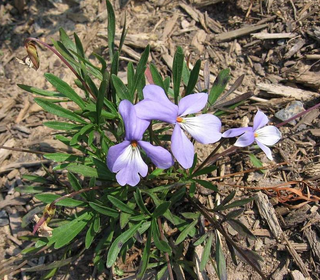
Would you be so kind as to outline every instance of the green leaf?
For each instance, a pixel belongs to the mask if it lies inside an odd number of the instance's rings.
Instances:
[[[124,20],[124,22],[122,31],[119,45],[119,54],[121,51],[125,40],[126,34],[127,36],[127,31],[128,31],[126,27],[127,23],[127,18],[125,15]]]
[[[45,153],[44,158],[57,162],[63,162],[67,161],[72,162],[78,161],[83,159],[83,157],[69,154],[61,153],[49,153],[51,154],[46,154]]]
[[[80,174],[86,177],[92,177],[99,178],[105,180],[109,180],[114,179],[108,175],[110,174],[108,174],[100,172],[95,168],[84,165],[78,164],[70,164],[64,167],[64,168],[69,171],[79,174]]]
[[[131,221],[130,217],[133,215],[123,212],[121,212],[120,215],[120,227],[121,229],[125,228],[125,227],[128,223],[130,219]],[[128,201],[127,204],[128,207],[132,209],[134,209],[136,205],[135,202],[131,201]]]
[[[81,98],[68,84],[52,74],[48,73],[44,74],[44,75],[47,81],[48,81],[62,94],[68,98],[73,101],[82,109],[84,109],[85,105],[84,101]]]
[[[151,179],[150,180],[155,178],[161,174],[163,173],[164,169],[157,168],[153,170],[152,173],[147,176],[147,179]]]
[[[190,74],[190,76],[186,90],[185,95],[186,96],[192,93],[195,87],[198,80],[200,70],[201,62],[199,59],[194,66]]]
[[[73,124],[72,123],[68,123],[55,121],[47,121],[49,122],[44,122],[43,124],[48,127],[53,129],[60,130],[64,130],[68,131],[73,130],[80,130],[82,126]]]
[[[64,29],[62,28],[59,29],[60,39],[62,43],[67,49],[71,50],[76,51],[76,45],[74,43],[69,37],[66,33]]]
[[[110,202],[116,207],[122,211],[129,214],[135,215],[137,214],[136,211],[128,206],[124,203],[115,197],[110,195],[107,196],[107,197]]]
[[[146,214],[151,216],[150,212],[148,210],[144,204],[144,203],[141,192],[139,188],[137,188],[135,194],[134,192],[134,197],[137,204],[141,211]]]
[[[223,207],[233,199],[236,193],[237,192],[233,191],[225,198],[224,198],[220,204],[220,206],[219,204],[216,208],[215,206],[215,210]]]
[[[175,104],[178,104],[178,100],[180,88],[182,73],[183,68],[184,56],[183,51],[181,47],[177,47],[177,49],[174,56],[173,65],[173,69],[172,67],[173,73],[173,82],[174,94],[174,98]]]
[[[82,189],[82,188],[78,180],[74,174],[70,172],[68,172],[67,177],[68,175],[68,180],[70,184],[74,191],[78,191]]]
[[[213,238],[213,233],[210,233],[205,246],[203,252],[200,264],[200,271],[203,271],[205,267],[206,263],[207,263],[211,253],[211,249]]]
[[[187,219],[193,219],[191,220],[198,219],[200,215],[200,214],[199,212],[185,212],[181,213],[182,216]]]
[[[128,88],[131,88],[133,86],[134,78],[134,70],[133,63],[131,61],[128,63],[127,70],[127,84]]]
[[[226,262],[221,244],[220,238],[218,234],[217,233],[216,240],[216,257],[217,269],[217,273],[219,277],[219,280],[227,280],[227,273]]]
[[[93,228],[94,223],[92,221],[89,228],[87,231],[85,239],[85,248],[88,249],[91,245],[93,241],[95,236],[95,232]]]
[[[18,84],[17,84],[20,88],[26,91],[31,93],[36,94],[43,96],[58,97],[63,97],[65,96],[57,92],[49,91],[41,89],[26,85]]]
[[[145,245],[144,248],[141,261],[140,264],[140,269],[138,273],[137,278],[139,280],[143,277],[147,269],[149,262],[151,251],[151,240],[152,232],[150,228],[148,235],[147,233],[147,240]]]
[[[198,161],[198,157],[196,152],[194,155],[193,163],[190,169],[189,168],[189,172],[191,175],[194,171],[196,165]]]
[[[182,187],[174,193],[170,199],[171,204],[174,205],[178,202],[182,200],[186,193],[186,187],[184,186]]]
[[[100,218],[100,214],[97,214],[94,219],[93,226],[94,231],[97,233],[99,232],[100,228],[100,221],[101,223]]]
[[[120,52],[116,51],[112,60],[110,72],[111,77],[113,75],[118,75],[119,65],[119,53]],[[113,86],[113,82],[111,85]]]
[[[259,168],[259,167],[263,167],[263,165],[261,161],[253,154],[250,154],[249,156],[250,160],[253,165],[254,166]],[[264,174],[266,171],[267,170],[261,169],[259,171],[259,172]]]
[[[244,211],[244,208],[240,209],[237,209],[230,212],[225,216],[225,220],[235,219],[236,218],[241,215]]]
[[[163,80],[155,65],[151,64],[150,65],[150,70],[154,83],[164,89],[165,88],[164,85]]]
[[[107,80],[103,80],[100,85],[97,99],[96,104],[97,123],[99,126],[100,122],[100,118],[103,106],[105,96],[107,91],[108,85],[108,84]]]
[[[72,121],[79,122],[83,124],[86,124],[86,121],[84,120],[76,114],[53,103],[47,100],[36,98],[35,97],[35,102],[41,107],[45,110],[50,113],[58,116],[64,118],[68,119]]]
[[[101,68],[100,72],[102,73],[106,73],[107,64],[104,58],[96,53],[93,53],[94,56],[98,59],[101,64]]]
[[[217,186],[212,184],[212,182],[210,182],[203,180],[195,180],[195,182],[199,183],[199,184],[208,189],[212,190],[216,192],[218,192],[218,190]]]
[[[255,199],[253,198],[247,198],[249,199],[244,199],[236,201],[233,202],[224,206],[223,209],[224,210],[236,207],[242,206],[252,201],[253,200]]]
[[[230,73],[230,69],[225,69],[220,71],[210,91],[208,102],[211,105],[213,105],[219,97],[226,87],[227,84],[230,78],[229,71]]]
[[[161,216],[167,211],[171,204],[171,202],[167,201],[162,203],[154,210],[154,211],[152,215],[153,218],[157,218]]]
[[[62,206],[69,207],[74,208],[72,207],[77,207],[86,205],[86,203],[82,201],[77,200],[70,198],[64,198],[56,203],[57,206]],[[36,197],[35,198],[45,203],[45,204],[49,204],[61,197],[61,196],[54,194],[38,194],[34,196]]]
[[[47,182],[50,181],[45,178],[40,176],[34,175],[30,175],[24,174],[26,175],[22,175],[22,178],[29,181],[40,183],[49,183]]]
[[[66,265],[70,265],[70,263],[76,259],[75,257],[71,257],[67,259],[58,260],[60,261],[55,261],[49,264],[36,265],[32,267],[28,268],[24,268],[24,271],[29,272],[37,272],[41,271],[50,270],[54,268],[58,268]]]
[[[177,245],[184,241],[187,237],[189,233],[193,230],[194,226],[198,223],[198,220],[196,219],[183,230],[178,237],[175,243]]]
[[[115,30],[115,25],[116,23],[114,11],[112,5],[109,0],[106,0],[107,9],[108,13],[108,44],[110,59],[112,60],[113,58],[114,52],[114,48]]]
[[[202,235],[198,240],[193,243],[194,246],[197,246],[203,243],[208,236],[208,233],[206,233]]]
[[[119,212],[111,208],[92,202],[89,202],[90,207],[99,213],[104,214],[102,215],[108,216],[114,218],[118,218],[119,214]]]
[[[139,84],[144,77],[145,70],[149,55],[150,50],[150,46],[148,45],[141,55],[141,57],[137,66],[136,72],[134,76],[134,79],[132,87],[129,89],[130,95],[130,99],[131,97],[133,101],[135,91],[138,87]]]
[[[152,235],[155,245],[160,251],[165,252],[171,254],[172,249],[171,248],[168,243],[162,240],[160,240],[160,234],[156,219],[152,219],[151,225],[151,229]]]
[[[72,55],[72,51],[71,49],[67,49],[60,41],[56,41],[52,40],[52,42],[54,46],[61,55],[68,61],[71,66],[75,69],[81,68],[81,67],[80,63],[75,60],[74,55]]]
[[[226,222],[229,223],[231,227],[235,230],[242,236],[247,237],[253,240],[256,240],[256,238],[247,227],[237,220],[231,219]]]
[[[132,102],[133,101],[132,97],[129,93],[129,92],[128,88],[127,88],[119,77],[113,74],[112,75],[112,81],[115,88],[116,89],[116,93],[120,100],[128,100]]]
[[[114,264],[121,249],[124,244],[131,238],[132,238],[142,224],[144,222],[140,222],[140,223],[136,225],[131,227],[116,238],[110,247],[107,257],[107,264],[106,262],[107,268],[109,268]]]
[[[163,82],[164,86],[164,89],[167,94],[169,94],[170,81],[170,77],[166,77]]]
[[[28,193],[32,194],[45,192],[46,191],[50,191],[50,189],[48,188],[43,187],[45,186],[35,186],[32,185],[28,186],[23,186],[17,187],[16,186],[15,191],[22,193]]]
[[[85,58],[85,55],[83,46],[80,39],[76,33],[74,33],[74,37],[77,51],[77,54],[82,57]]]
[[[53,230],[52,235],[52,236],[49,240],[48,246],[52,245],[51,244],[55,243],[54,248],[58,249],[62,247],[67,244],[77,236],[90,221],[93,217],[93,213],[91,212],[86,212],[81,215],[75,219],[68,223]]]
[[[187,85],[189,81],[190,75],[190,71],[184,59],[183,61],[182,76],[182,81],[184,85]]]
[[[192,178],[202,175],[206,174],[205,175],[209,174],[218,168],[214,165],[210,165],[212,166],[209,166],[197,171],[190,176],[190,178]]]
[[[114,180],[114,176],[115,177],[113,173],[111,173],[107,166],[105,162],[100,160],[97,158],[92,158],[92,161],[93,163],[96,167],[97,172],[98,176],[97,178],[107,180]]]

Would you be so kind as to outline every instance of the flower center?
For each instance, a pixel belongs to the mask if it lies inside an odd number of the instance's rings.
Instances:
[[[254,134],[255,139],[256,138],[258,137],[258,133],[256,131]]]
[[[183,122],[183,118],[181,117],[177,117],[176,120],[178,123],[182,123]]]
[[[137,141],[136,140],[132,140],[131,143],[132,148],[136,148],[138,145]]]

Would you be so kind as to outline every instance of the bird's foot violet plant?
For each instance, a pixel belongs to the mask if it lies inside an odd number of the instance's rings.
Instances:
[[[48,177],[31,175],[24,177],[33,183],[27,187],[19,188],[21,192],[33,193],[41,203],[24,218],[25,226],[34,226],[34,235],[23,237],[30,244],[15,261],[22,261],[9,272],[18,271],[24,260],[46,256],[46,264],[25,268],[25,272],[34,275],[45,270],[44,279],[52,277],[60,268],[77,260],[84,254],[92,256],[92,263],[98,272],[108,274],[122,274],[117,265],[120,258],[124,263],[128,255],[133,254],[133,250],[140,252],[135,261],[137,279],[142,279],[148,269],[155,274],[155,279],[162,279],[165,275],[174,280],[176,273],[183,273],[191,279],[197,279],[195,266],[202,271],[210,259],[215,266],[219,279],[227,279],[225,253],[222,244],[226,244],[235,264],[239,257],[250,265],[264,278],[257,255],[246,248],[242,248],[230,238],[224,228],[227,223],[241,234],[249,238],[256,238],[237,218],[243,211],[243,207],[251,198],[233,201],[235,194],[234,190],[221,201],[217,200],[213,207],[202,205],[198,199],[198,185],[208,189],[213,193],[220,192],[214,182],[205,179],[203,175],[209,174],[218,168],[214,163],[223,153],[220,148],[232,151],[233,147],[227,147],[227,138],[240,136],[234,145],[241,147],[248,146],[256,142],[270,160],[273,152],[267,147],[277,143],[282,136],[275,126],[266,126],[269,118],[258,108],[252,127],[230,129],[222,133],[224,108],[233,109],[243,101],[238,98],[223,105],[221,95],[229,79],[229,70],[222,70],[211,88],[202,88],[199,81],[200,61],[196,62],[191,72],[185,60],[182,49],[178,47],[174,57],[172,69],[172,84],[169,76],[163,79],[154,64],[147,64],[150,48],[146,47],[136,67],[130,62],[127,66],[127,85],[118,77],[119,59],[126,32],[124,27],[119,47],[115,50],[115,19],[111,4],[107,1],[109,19],[108,36],[109,56],[107,61],[101,56],[94,54],[100,66],[93,64],[87,57],[78,36],[74,33],[74,42],[61,28],[59,41],[53,41],[53,46],[33,38],[26,39],[27,58],[36,69],[40,66],[36,44],[42,44],[55,54],[75,75],[75,89],[54,75],[45,73],[45,78],[57,91],[49,91],[19,84],[23,90],[39,95],[34,101],[48,112],[58,117],[58,121],[46,121],[44,125],[58,131],[54,137],[72,148],[73,153],[50,153],[42,156],[54,162],[52,170],[46,169]],[[198,159],[197,152],[194,147],[195,141],[204,144],[211,153],[207,158]],[[197,246],[204,246],[197,265],[188,252]],[[61,106],[62,102],[74,102],[79,109],[71,111]],[[42,217],[34,223],[32,217],[37,213]],[[63,171],[64,179],[56,175]],[[207,86],[208,77],[204,77]]]

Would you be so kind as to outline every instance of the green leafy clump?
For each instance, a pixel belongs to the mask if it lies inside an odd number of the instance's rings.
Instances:
[[[178,267],[195,280],[194,264],[188,260],[183,249],[185,242],[198,246],[203,244],[204,248],[199,270],[204,270],[207,262],[215,260],[217,274],[220,279],[226,279],[226,262],[222,244],[224,237],[234,258],[236,252],[251,264],[249,256],[228,237],[223,227],[226,222],[241,234],[253,238],[252,234],[237,218],[243,211],[243,206],[252,199],[244,199],[231,202],[235,195],[234,191],[212,209],[205,208],[196,198],[200,186],[214,192],[219,192],[216,184],[203,177],[214,172],[217,168],[210,160],[216,154],[212,154],[200,164],[196,153],[192,168],[185,170],[177,164],[165,170],[157,168],[148,161],[149,173],[136,187],[119,186],[114,173],[110,171],[106,164],[106,158],[111,147],[122,142],[125,132],[124,122],[118,111],[119,105],[123,99],[135,104],[143,99],[143,89],[146,84],[145,73],[149,73],[150,79],[178,104],[181,98],[200,92],[198,85],[201,61],[197,61],[191,71],[187,65],[182,48],[178,47],[173,60],[172,76],[163,78],[155,65],[147,62],[151,49],[147,45],[136,67],[130,62],[127,66],[127,85],[118,77],[120,54],[127,30],[123,28],[120,45],[117,49],[115,43],[115,15],[111,4],[107,0],[108,18],[108,61],[95,53],[99,66],[94,65],[86,55],[79,37],[75,33],[73,40],[61,28],[59,41],[53,41],[53,48],[36,39],[29,38],[28,42],[42,43],[57,55],[75,75],[75,85],[70,85],[50,73],[45,74],[46,79],[56,90],[50,91],[19,84],[20,89],[39,95],[34,101],[47,112],[58,117],[58,121],[48,121],[43,124],[56,130],[55,138],[70,147],[73,153],[60,152],[44,154],[45,158],[53,162],[53,170],[46,170],[48,176],[42,177],[29,175],[24,178],[30,181],[30,185],[19,188],[20,192],[35,194],[35,198],[41,202],[44,206],[33,210],[32,215],[42,211],[42,219],[36,226],[41,230],[38,235],[26,238],[33,245],[22,252],[25,257],[36,258],[43,252],[55,260],[45,265],[40,265],[24,270],[30,272],[47,270],[46,278],[53,277],[60,267],[68,265],[85,254],[91,254],[93,263],[100,272],[115,266],[120,257],[124,261],[133,248],[138,248],[142,253],[136,275],[141,280],[148,269],[156,269],[159,280],[167,271],[172,276],[172,267]],[[208,93],[207,112],[217,104],[230,78],[229,68],[221,71]],[[170,141],[166,132],[169,128],[151,125],[144,135],[144,140],[164,146]],[[78,110],[72,111],[67,109],[61,104],[71,102],[77,105]],[[57,178],[56,172],[65,170],[67,175],[63,180]],[[210,222],[204,232],[200,217],[204,217]],[[53,208],[59,210],[53,215],[47,211]],[[259,162],[255,157],[250,158],[259,167]],[[26,218],[24,226],[31,225]]]

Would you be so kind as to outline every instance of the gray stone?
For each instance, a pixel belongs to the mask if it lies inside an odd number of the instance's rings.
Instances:
[[[287,120],[299,113],[304,111],[305,110],[303,106],[302,102],[298,101],[293,101],[285,108],[277,112],[275,115],[277,118],[283,121]],[[293,125],[297,122],[294,120],[289,123]]]

